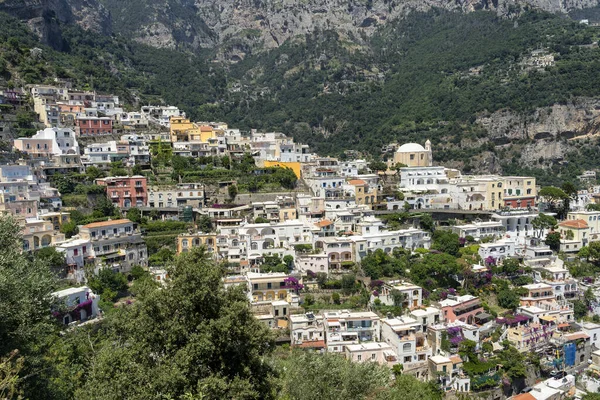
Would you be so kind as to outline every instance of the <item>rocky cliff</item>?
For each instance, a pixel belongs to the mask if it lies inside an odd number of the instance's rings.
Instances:
[[[476,122],[484,128],[488,134],[486,140],[492,141],[500,149],[506,149],[505,156],[516,156],[516,161],[523,166],[546,168],[554,163],[562,163],[565,159],[565,155],[571,152],[577,152],[582,145],[591,143],[589,139],[596,140],[600,134],[600,100],[591,98],[580,98],[565,104],[556,104],[551,107],[539,108],[531,113],[521,114],[508,110],[501,110],[488,115],[479,117]],[[489,164],[504,162],[509,160],[492,157],[480,160],[475,167],[480,171],[486,171],[492,169]]]
[[[85,29],[104,34],[110,34],[112,25],[110,14],[106,8],[96,0],[0,0],[0,12],[5,12],[27,22],[33,32],[41,38],[42,42],[60,50],[62,46],[62,39],[59,24],[77,24]]]
[[[478,10],[492,10],[501,15],[508,15],[526,7],[533,7],[555,13],[565,13],[571,10],[597,6],[599,0],[375,0],[312,0],[308,1],[288,0],[137,0],[133,2],[118,0],[101,0],[112,13],[116,31],[127,34],[139,41],[153,46],[174,48],[183,45],[194,47],[206,47],[223,46],[225,51],[237,48],[242,56],[248,51],[277,47],[291,37],[320,30],[333,29],[343,37],[355,42],[373,33],[378,26],[396,18],[404,16],[413,11],[425,11],[434,7],[449,10],[467,12]]]

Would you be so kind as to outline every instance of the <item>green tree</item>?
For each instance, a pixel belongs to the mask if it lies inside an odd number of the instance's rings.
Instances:
[[[341,280],[341,286],[343,291],[345,295],[348,295],[355,292],[356,290],[356,276],[353,274],[343,274]]]
[[[66,265],[66,260],[65,253],[58,252],[54,246],[50,246],[37,250],[35,254],[35,258],[45,263],[56,273],[63,272]]]
[[[127,290],[127,279],[125,275],[119,272],[116,272],[110,268],[101,268],[97,275],[94,275],[88,278],[88,286],[96,293],[103,294],[107,289],[115,293],[123,292]]]
[[[93,209],[97,216],[100,217],[114,216],[118,211],[114,204],[106,197],[102,196],[97,201]]]
[[[592,241],[594,242],[590,242],[588,246],[590,259],[597,263],[598,262],[600,261],[600,242],[596,241]]]
[[[132,222],[139,223],[137,224],[142,223],[142,214],[140,209],[136,207],[132,207],[127,211],[126,215],[127,219],[131,220]]]
[[[533,219],[531,223],[533,228],[536,230],[536,234],[538,238],[541,238],[545,230],[549,230],[557,228],[557,223],[556,219],[552,216],[542,213],[540,213],[537,217]]]
[[[287,268],[292,268],[293,266],[294,261],[294,257],[290,255],[287,255],[283,257],[283,262],[289,267]]]
[[[272,351],[274,344],[270,331],[253,316],[246,295],[241,287],[223,288],[223,269],[213,261],[206,250],[200,247],[178,257],[174,265],[168,268],[170,278],[163,290],[150,291],[131,306],[116,311],[111,317],[105,333],[107,337],[102,347],[96,350],[88,378],[75,396],[85,398],[101,396],[106,399],[119,398],[133,399],[164,398],[218,398],[273,399],[275,395],[272,386],[273,373],[271,365],[264,358]]]
[[[520,297],[515,291],[510,289],[507,287],[502,289],[498,292],[497,297],[498,305],[504,308],[513,310],[517,308],[520,304]]]
[[[410,276],[413,282],[420,285],[424,285],[429,288],[448,288],[452,287],[457,288],[459,284],[456,279],[457,275],[462,272],[462,268],[454,257],[449,254],[434,254],[430,253],[412,263],[410,269]]]
[[[375,172],[382,171],[386,171],[387,169],[387,165],[385,162],[381,161],[373,161],[369,163],[368,166],[370,170]]]
[[[581,259],[582,258],[586,259],[586,261],[589,261],[591,255],[590,248],[587,246],[582,246],[578,253],[578,257]]]
[[[459,257],[460,245],[459,238],[458,234],[445,230],[438,230],[434,232],[432,239],[433,239],[432,249],[438,250],[445,253],[449,254],[455,257]]]
[[[391,389],[380,391],[374,399],[378,400],[441,400],[444,396],[435,381],[424,382],[410,375],[400,375],[402,376],[397,376],[394,384]]]
[[[111,168],[109,172],[110,176],[128,176],[128,173],[124,166],[122,161],[116,161],[111,164]]]
[[[229,157],[227,156],[222,156],[221,159],[221,163],[222,167],[226,169],[230,169],[231,163],[231,161]]]
[[[307,294],[304,299],[304,303],[306,306],[310,306],[314,304],[315,303],[315,299],[313,295],[309,294]]]
[[[341,303],[340,298],[340,294],[336,292],[334,292],[331,297],[332,297],[332,301],[335,302],[333,303],[339,305]]]
[[[289,357],[280,362],[280,369],[283,373],[281,398],[287,398],[291,400],[325,400],[352,399],[363,399],[372,398],[380,388],[385,387],[389,382],[389,369],[380,366],[375,363],[357,363],[335,354],[294,351]]]
[[[100,169],[94,166],[88,166],[85,172],[87,180],[93,183],[96,179],[104,177],[105,175]]]
[[[429,232],[433,233],[435,229],[435,224],[433,218],[430,214],[422,214],[420,218],[419,222],[421,229],[423,229]]]
[[[582,318],[588,315],[588,309],[586,305],[583,301],[579,300],[575,300],[573,304],[574,315],[577,320],[583,319]]]
[[[228,186],[228,194],[231,201],[234,201],[238,194],[238,190],[237,185],[236,185],[233,184]]]
[[[505,258],[502,262],[502,272],[510,276],[517,274],[517,273],[521,267],[520,264],[519,260],[515,258]]]
[[[20,389],[16,386],[23,388],[39,384],[34,377],[43,361],[42,356],[50,341],[52,336],[59,328],[57,320],[53,318],[50,312],[56,301],[51,295],[56,286],[56,280],[46,260],[35,257],[32,261],[22,251],[21,227],[11,218],[3,217],[0,221],[0,363],[0,381],[6,386],[0,390],[0,396]],[[27,398],[37,398],[26,390],[25,394]],[[19,373],[20,377],[18,382],[14,381],[14,376]]]
[[[548,233],[545,240],[545,244],[549,246],[553,251],[559,251],[560,249],[560,233],[558,232],[552,232]]]
[[[392,298],[393,304],[396,307],[402,307],[407,298],[406,294],[396,289],[393,289],[390,294]]]
[[[78,227],[75,221],[72,220],[62,224],[60,227],[60,232],[64,234],[67,239],[72,237],[78,233]]]
[[[206,233],[211,232],[213,228],[212,223],[212,222],[209,216],[203,214],[198,218],[197,222],[197,226],[200,231]]]

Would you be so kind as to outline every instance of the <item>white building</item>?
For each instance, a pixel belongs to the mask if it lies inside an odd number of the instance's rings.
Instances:
[[[397,363],[397,358],[391,346],[385,343],[379,342],[368,342],[370,343],[365,343],[346,345],[345,348],[345,354],[346,358],[354,362],[375,362],[381,365],[392,366]]]
[[[127,219],[121,219],[119,220],[110,220],[102,222],[97,222],[84,225],[79,228],[79,238],[91,241],[92,251],[91,256],[96,260],[98,268],[100,262],[108,266],[117,269],[122,272],[128,272],[134,265],[147,266],[147,249],[139,231],[135,229],[133,222]]]
[[[405,371],[419,366],[423,367],[432,353],[432,349],[427,340],[426,336],[423,332],[420,322],[413,318],[404,315],[404,317],[388,318],[381,321],[382,326],[381,331],[381,339],[390,345],[398,357],[398,362],[403,364]]]
[[[506,258],[510,258],[516,256],[516,246],[515,241],[509,238],[505,238],[492,243],[481,243],[478,252],[482,260],[486,260],[488,257],[492,257],[497,262],[499,262]]]
[[[492,236],[494,237],[503,236],[505,231],[504,225],[499,221],[488,221],[484,222],[475,222],[470,224],[462,225],[457,225],[452,227],[452,231],[457,234],[462,238],[469,236],[473,237],[475,240],[479,240],[483,238]]]
[[[314,273],[324,273],[329,274],[329,258],[327,254],[298,254],[295,260],[295,269],[303,274],[307,274],[307,271],[311,271]]]
[[[394,305],[393,293],[398,292],[403,298],[402,307],[411,309],[421,307],[422,305],[422,287],[406,282],[392,281],[382,287],[378,297],[382,303],[389,306]]]
[[[347,345],[373,341],[377,341],[380,337],[381,328],[380,323],[380,318],[374,312],[352,312],[345,310],[333,311],[324,312],[324,321],[327,349],[328,352],[344,352]]]
[[[98,314],[98,305],[100,298],[97,294],[96,296],[88,286],[70,288],[52,293],[52,296],[64,302],[67,309],[60,314],[63,323],[66,325],[76,321],[83,322],[87,320],[95,318]]]
[[[290,337],[292,346],[323,348],[325,347],[325,336],[324,319],[322,315],[316,315],[311,312],[304,314],[294,314],[289,316],[290,326]]]

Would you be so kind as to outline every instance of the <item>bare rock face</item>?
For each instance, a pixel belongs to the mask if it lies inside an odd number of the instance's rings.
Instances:
[[[104,34],[111,34],[111,25],[110,12],[96,0],[5,0],[0,2],[0,12],[5,12],[27,22],[33,32],[37,34],[44,43],[60,50],[62,46],[62,39],[60,31],[60,24],[77,24],[85,29]]]
[[[490,139],[501,144],[520,139],[540,140],[545,139],[568,139],[578,136],[588,134],[595,129],[600,117],[600,99],[582,99],[576,102],[564,105],[555,104],[551,107],[536,109],[533,113],[525,114],[519,114],[509,110],[501,110],[489,115],[478,118],[477,122],[488,131]]]
[[[600,99],[581,98],[571,103],[562,105],[556,104],[551,107],[539,108],[531,113],[521,114],[508,110],[502,110],[489,115],[478,117],[477,122],[488,131],[488,138],[496,144],[510,146],[520,142],[520,162],[524,165],[533,166],[539,164],[539,160],[561,160],[573,147],[574,141],[590,136],[596,136],[600,134]]]
[[[358,43],[362,37],[371,35],[377,27],[394,19],[403,17],[413,11],[426,11],[434,7],[451,11],[470,12],[478,10],[491,10],[500,15],[509,15],[520,6],[530,6],[551,12],[562,13],[575,9],[596,6],[600,0],[306,0],[302,1],[294,0],[138,0],[128,3],[123,0],[101,0],[113,13],[113,18],[120,21],[120,26],[140,42],[160,47],[174,47],[182,44],[193,48],[204,47],[219,47],[224,55],[232,48],[238,48],[232,53],[243,54],[240,47],[246,50],[262,50],[277,47],[290,38],[321,30],[334,30],[343,38],[347,38]],[[80,2],[85,0],[67,0]]]

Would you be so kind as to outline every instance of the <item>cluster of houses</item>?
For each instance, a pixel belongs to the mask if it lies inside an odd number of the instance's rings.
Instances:
[[[31,137],[14,138],[12,144],[20,159],[0,167],[0,211],[13,216],[23,227],[23,252],[52,246],[65,255],[69,279],[85,282],[85,266],[128,272],[134,266],[148,267],[148,251],[138,225],[125,218],[79,225],[78,234],[66,240],[60,227],[70,221],[70,210],[63,207],[60,192],[49,184],[54,174],[84,173],[91,166],[108,172],[118,161],[124,167],[150,167],[153,143],[170,147],[172,154],[187,157],[227,156],[233,159],[251,155],[259,167],[283,167],[292,170],[305,189],[273,194],[260,193],[241,204],[230,202],[211,202],[205,182],[160,185],[150,182],[145,174],[98,178],[95,183],[106,188],[106,198],[123,211],[136,206],[145,213],[155,211],[158,217],[191,221],[204,215],[213,222],[210,231],[191,231],[178,235],[175,245],[179,254],[204,245],[216,260],[227,262],[236,273],[224,279],[225,285],[244,285],[257,318],[274,329],[288,330],[291,346],[344,354],[355,362],[376,362],[390,366],[401,365],[404,372],[426,380],[437,380],[446,391],[471,392],[475,383],[463,372],[458,346],[462,340],[473,340],[481,350],[486,342],[498,349],[506,339],[521,352],[539,352],[542,362],[552,366],[560,352],[565,366],[579,369],[600,356],[600,325],[575,321],[572,299],[579,298],[589,286],[600,299],[600,288],[573,278],[564,264],[543,241],[548,232],[533,223],[538,213],[538,189],[534,177],[489,175],[463,175],[460,171],[433,165],[432,142],[389,145],[388,171],[371,171],[366,160],[355,157],[349,160],[318,156],[282,133],[243,132],[224,123],[193,123],[175,106],[143,106],[140,111],[125,112],[116,96],[36,84],[29,91],[43,128]],[[515,315],[509,318],[495,318],[487,312],[478,296],[449,294],[437,303],[425,305],[422,288],[404,280],[388,282],[372,295],[368,311],[329,310],[316,313],[303,311],[301,291],[305,277],[320,273],[328,275],[352,271],[369,253],[379,250],[392,255],[395,249],[415,250],[431,248],[431,233],[414,225],[392,230],[377,216],[415,210],[472,221],[448,227],[463,240],[477,243],[482,265],[472,265],[473,274],[489,274],[489,266],[516,257],[533,270],[534,283],[527,285]],[[571,257],[600,235],[600,211],[585,211],[585,205],[600,200],[600,188],[591,188],[580,196],[556,230],[561,234],[560,250]],[[98,313],[98,297],[86,286],[55,293],[70,306],[63,319],[66,324],[95,317]],[[526,394],[536,399],[554,399],[569,394],[574,384],[548,382]],[[396,293],[401,293],[403,316],[378,315],[373,304],[396,305]],[[290,260],[287,272],[259,272],[266,259],[276,257]],[[158,280],[169,279],[164,270],[150,268]],[[493,333],[500,331],[500,339],[492,340]],[[600,384],[590,377],[589,386]],[[592,312],[600,315],[600,304]],[[591,171],[581,179],[590,180]]]

